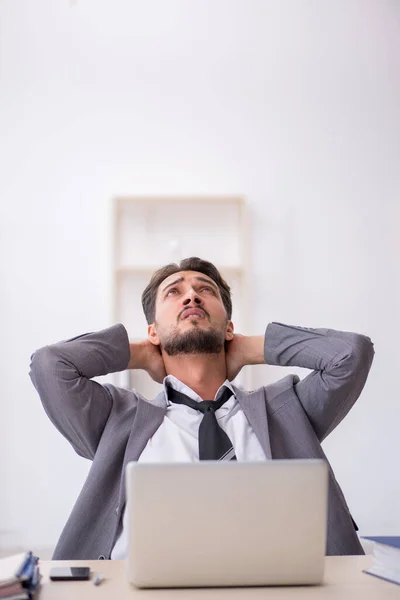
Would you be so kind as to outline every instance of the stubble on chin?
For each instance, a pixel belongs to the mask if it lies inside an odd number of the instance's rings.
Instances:
[[[184,355],[191,354],[197,355],[202,354],[218,354],[224,349],[225,337],[224,332],[212,328],[204,329],[200,329],[195,326],[186,332],[180,332],[177,328],[166,337],[161,343],[161,348],[170,356]]]

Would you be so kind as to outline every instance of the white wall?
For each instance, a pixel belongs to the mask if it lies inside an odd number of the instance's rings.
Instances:
[[[42,345],[111,325],[110,255],[111,247],[110,200],[116,194],[245,193],[253,209],[253,333],[260,333],[270,320],[311,327],[330,327],[367,333],[375,343],[376,359],[359,403],[324,444],[362,534],[400,534],[399,422],[400,398],[397,381],[399,353],[399,273],[397,269],[400,178],[400,8],[397,2],[358,0],[324,1],[188,0],[76,0],[2,0],[0,7],[0,118],[1,396],[0,451],[1,458],[0,546],[23,545],[34,548],[55,543],[83,482],[89,464],[78,457],[48,421],[28,376],[30,354]],[[268,366],[257,371],[261,384],[283,376],[287,370]]]

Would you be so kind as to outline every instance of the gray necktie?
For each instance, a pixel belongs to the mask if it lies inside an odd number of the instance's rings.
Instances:
[[[180,404],[184,404],[203,413],[204,415],[199,427],[199,433],[198,437],[199,445],[199,456],[200,460],[236,460],[235,452],[231,441],[226,433],[218,424],[215,413],[233,394],[232,390],[226,387],[218,400],[209,400],[198,402],[169,386],[168,387],[168,399],[172,402]]]

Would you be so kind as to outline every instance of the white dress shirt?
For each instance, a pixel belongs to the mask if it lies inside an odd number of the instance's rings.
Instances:
[[[168,375],[163,382],[165,393],[166,412],[163,422],[148,442],[137,462],[199,462],[198,431],[203,416],[201,412],[182,404],[170,402],[167,395],[167,385],[185,394],[194,400],[199,402],[203,400],[194,391],[172,375]],[[215,413],[219,425],[227,434],[231,441],[234,448],[237,461],[265,461],[267,458],[253,430],[241,408],[234,393]],[[111,559],[126,559],[128,550],[127,529],[127,514],[124,510],[123,523],[123,529],[111,553]],[[214,399],[217,399],[224,385],[234,392],[228,378],[219,389]]]

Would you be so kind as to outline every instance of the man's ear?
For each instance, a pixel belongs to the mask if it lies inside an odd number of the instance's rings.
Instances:
[[[160,345],[160,341],[157,334],[155,324],[153,323],[148,326],[148,338],[151,343],[155,345]]]
[[[232,340],[234,336],[234,325],[232,321],[229,321],[227,325],[227,327],[225,335],[225,340],[228,341]]]

